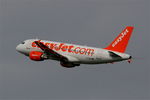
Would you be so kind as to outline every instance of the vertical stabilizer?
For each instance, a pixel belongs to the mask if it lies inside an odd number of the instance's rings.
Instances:
[[[105,49],[113,51],[115,51],[119,52],[124,53],[128,44],[130,38],[134,27],[130,26],[127,26],[114,40],[108,47],[104,48]]]

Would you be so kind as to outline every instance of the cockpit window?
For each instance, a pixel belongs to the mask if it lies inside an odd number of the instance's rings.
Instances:
[[[22,43],[21,41],[21,44],[25,44],[24,40]]]

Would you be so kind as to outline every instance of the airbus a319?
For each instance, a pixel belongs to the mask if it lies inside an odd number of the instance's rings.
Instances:
[[[60,42],[56,42],[47,40],[31,39],[26,40],[21,43],[22,44],[17,45],[16,50],[21,53],[29,57],[31,60],[36,61],[53,60],[55,60],[59,61],[62,66],[67,68],[71,68],[76,66],[80,66],[80,64],[99,64],[112,63],[126,60],[130,63],[132,57],[128,54],[125,53],[126,48],[128,44],[128,42],[131,36],[133,29],[133,27],[131,26],[127,26],[114,40],[112,43],[105,48],[99,48],[84,46],[72,44],[64,43]]]

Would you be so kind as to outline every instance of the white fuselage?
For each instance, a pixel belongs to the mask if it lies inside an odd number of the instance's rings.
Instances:
[[[45,40],[41,40],[42,43],[47,46],[51,49],[68,58],[70,62],[82,64],[95,64],[106,63],[110,63],[118,61],[126,60],[130,58],[130,55],[123,53],[121,53],[104,49],[100,48],[96,48],[92,47],[77,45],[64,43],[58,42],[49,41]],[[19,44],[16,48],[16,50],[28,56],[31,51],[37,51],[44,52],[33,42],[37,40],[38,39],[28,39],[30,40],[25,40],[23,43]],[[110,52],[112,52],[121,57],[118,58],[114,57],[113,58],[110,54]],[[49,59],[54,59],[50,57],[49,57]]]

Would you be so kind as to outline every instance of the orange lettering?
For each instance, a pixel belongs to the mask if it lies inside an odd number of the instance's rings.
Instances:
[[[79,54],[84,54],[86,50],[85,48],[81,48],[79,52],[81,53]]]
[[[55,47],[55,50],[58,51],[59,51],[64,44],[65,43],[60,43],[59,47]]]
[[[77,55],[79,52],[80,48],[81,47],[78,47],[74,49],[74,51]],[[79,50],[77,50],[78,48]]]
[[[73,52],[71,49],[75,46],[69,46],[68,51],[69,52]]]
[[[87,52],[89,56],[90,54],[92,56],[94,53],[94,49],[87,49],[85,53],[86,54]]]
[[[57,44],[51,43],[50,49],[52,49],[52,51]]]
[[[34,43],[36,42],[32,42],[32,47],[36,47],[38,46]]]
[[[60,49],[64,52],[67,50],[68,46],[66,45],[65,45]]]
[[[49,49],[50,47],[50,43],[45,43],[45,44]]]
[[[73,53],[78,54],[78,53],[91,56],[94,54],[94,49],[86,48],[76,47],[75,49],[73,45],[69,46],[64,44],[65,43],[60,43],[59,45],[54,43],[50,43],[46,42],[48,43],[40,42],[49,48],[53,50],[54,49],[57,51],[61,50],[62,52],[66,52],[66,51],[70,53]],[[34,41],[33,43],[32,41],[32,45],[30,46],[35,47],[39,48]]]

